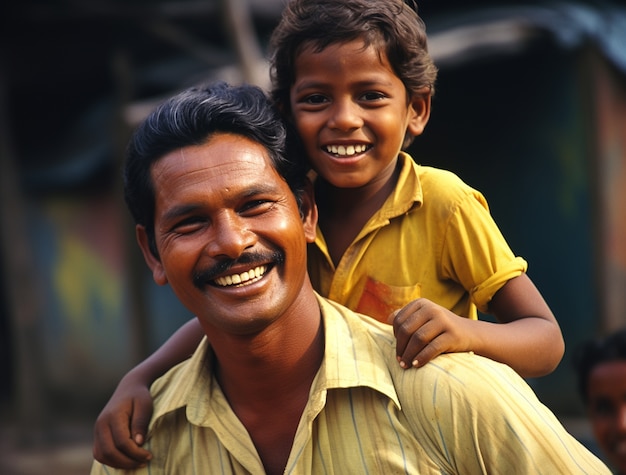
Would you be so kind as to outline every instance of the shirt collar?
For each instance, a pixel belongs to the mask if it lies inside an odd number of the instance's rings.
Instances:
[[[390,326],[379,323],[368,317],[354,313],[347,309],[316,294],[324,323],[325,339],[325,350],[324,359],[312,386],[311,393],[324,393],[333,388],[369,387],[384,394],[400,406],[388,365],[395,364],[395,341]],[[151,390],[156,408],[152,419],[151,428],[156,420],[168,413],[185,407],[188,420],[195,425],[207,425],[211,423],[212,417],[216,410],[222,410],[228,403],[213,376],[213,355],[206,336],[189,360],[185,361],[155,382]]]
[[[377,390],[393,400],[396,405],[400,407],[388,364],[398,364],[395,358],[395,340],[390,326],[377,322],[369,317],[355,313],[336,303],[317,295],[324,322],[326,343],[324,359],[312,390],[317,391],[335,388],[344,388],[364,386]]]
[[[400,152],[398,159],[401,168],[396,186],[379,211],[376,215],[380,220],[387,220],[405,213],[416,207],[420,207],[423,202],[423,193],[421,183],[419,177],[419,170],[420,166],[414,162],[413,158],[408,154],[404,152]]]

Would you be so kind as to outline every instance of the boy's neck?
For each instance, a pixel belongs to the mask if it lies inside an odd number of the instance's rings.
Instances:
[[[354,188],[341,188],[335,187],[322,178],[318,178],[316,184],[316,200],[319,210],[319,226],[323,233],[333,262],[337,265],[347,249],[361,231],[372,216],[380,209],[396,187],[401,168],[401,164],[399,160],[393,173],[388,180],[377,187],[369,186]]]
[[[395,189],[402,166],[402,160],[397,160],[392,174],[384,181],[377,183],[369,183],[363,186],[351,188],[336,187],[319,175],[316,180],[316,201],[320,210],[320,219],[336,217],[342,219],[353,214],[367,214],[371,217],[377,212]]]

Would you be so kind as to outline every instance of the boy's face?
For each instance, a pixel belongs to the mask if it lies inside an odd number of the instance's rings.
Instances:
[[[293,118],[313,167],[330,183],[340,188],[353,188],[386,183],[394,170],[396,161],[407,133],[415,136],[421,134],[429,116],[430,100],[429,95],[417,95],[409,100],[404,84],[394,72],[385,55],[379,53],[374,44],[364,49],[362,39],[346,43],[332,44],[320,52],[315,52],[311,46],[305,46],[295,59],[295,81],[290,92],[290,101]]]
[[[207,143],[176,150],[163,157],[152,166],[151,173],[155,191],[155,239],[160,258],[156,259],[149,250],[145,228],[137,226],[138,241],[156,282],[161,285],[169,284],[183,304],[198,317],[208,335],[216,331],[240,335],[256,333],[269,325],[296,304],[306,275],[306,243],[315,237],[315,219],[311,213],[313,197],[305,196],[302,219],[294,196],[288,185],[273,167],[263,146],[241,136],[221,133],[213,136]]]
[[[596,439],[612,465],[621,473],[626,473],[626,360],[619,360],[600,364],[593,369],[590,375],[588,386],[588,407],[590,419]]]

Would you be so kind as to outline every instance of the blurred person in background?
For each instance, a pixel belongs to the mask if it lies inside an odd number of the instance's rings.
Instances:
[[[597,442],[609,463],[618,475],[626,475],[626,326],[618,331],[603,338],[590,340],[580,345],[574,355],[573,362],[578,378],[578,388]]]

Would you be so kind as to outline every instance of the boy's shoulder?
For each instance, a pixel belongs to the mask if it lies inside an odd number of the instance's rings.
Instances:
[[[398,184],[406,192],[411,189],[417,190],[416,198],[424,206],[450,209],[467,200],[476,201],[483,207],[487,207],[486,200],[482,193],[465,182],[462,178],[452,171],[416,163],[409,154],[403,154],[405,162],[404,169]]]
[[[414,162],[414,165],[418,179],[424,192],[435,192],[439,193],[444,192],[454,194],[472,194],[476,193],[480,194],[480,192],[468,184],[457,174],[449,170],[425,165],[421,165]]]

